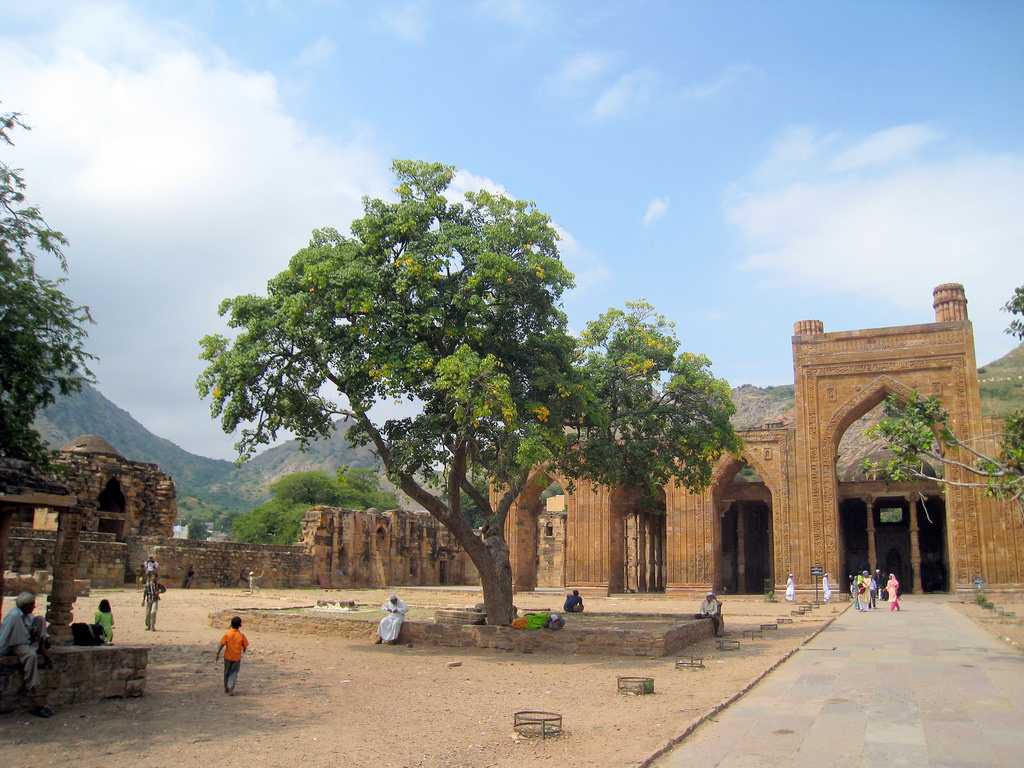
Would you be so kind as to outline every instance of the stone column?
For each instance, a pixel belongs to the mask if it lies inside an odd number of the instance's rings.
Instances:
[[[877,565],[877,557],[874,518],[874,497],[867,497],[866,525],[868,542],[868,548],[869,570],[873,573]]]
[[[910,591],[923,592],[922,563],[920,544],[920,538],[915,494],[908,494],[907,499],[909,512],[911,563],[913,585]]]
[[[46,614],[49,632],[55,643],[70,643],[71,635],[70,625],[73,619],[73,608],[76,598],[75,581],[79,556],[80,532],[84,510],[80,508],[59,511],[58,528],[53,563],[53,579]]]
[[[737,567],[737,593],[743,593],[747,591],[746,576],[746,549],[745,545],[746,523],[746,510],[744,502],[736,502],[736,511],[737,549],[736,551]]]
[[[647,538],[646,515],[638,512],[637,515],[637,567],[638,579],[637,588],[638,592],[644,592],[648,590],[647,573],[647,560],[646,556],[647,548]]]

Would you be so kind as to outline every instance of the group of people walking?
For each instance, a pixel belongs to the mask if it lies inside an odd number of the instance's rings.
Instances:
[[[882,575],[878,569],[872,574],[866,569],[857,575],[849,574],[849,592],[859,611],[875,610],[878,599],[888,599],[891,611],[900,611],[900,583],[894,574],[890,573],[884,586],[882,586]],[[794,576],[791,572],[787,579],[785,598],[789,603],[796,599],[796,588]],[[824,603],[830,602],[832,594],[830,576],[827,572],[822,575],[822,587]]]

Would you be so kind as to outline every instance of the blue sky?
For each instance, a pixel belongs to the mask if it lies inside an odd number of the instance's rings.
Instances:
[[[1011,348],[998,307],[1024,279],[1024,6],[1008,3],[786,3],[576,2],[253,2],[1,5],[0,100],[25,113],[34,128],[5,159],[25,168],[33,198],[72,241],[70,291],[93,308],[99,322],[91,335],[101,390],[152,429],[194,451],[226,457],[231,448],[194,394],[196,338],[219,327],[214,308],[221,297],[259,288],[319,224],[347,228],[363,194],[388,195],[388,162],[396,156],[440,160],[460,167],[459,189],[485,185],[536,201],[566,233],[564,255],[580,282],[566,304],[574,328],[609,306],[643,296],[676,321],[685,348],[710,354],[717,373],[734,384],[791,382],[790,333],[795,319],[822,318],[828,330],[930,321],[930,287],[947,280],[965,282],[981,363]]]

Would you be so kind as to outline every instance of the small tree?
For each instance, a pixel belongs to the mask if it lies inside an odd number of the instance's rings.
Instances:
[[[880,439],[892,457],[882,461],[867,459],[862,464],[870,475],[892,481],[927,479],[949,486],[984,488],[993,497],[1016,500],[1024,513],[1024,410],[1015,411],[1006,419],[997,455],[988,455],[961,441],[949,426],[949,415],[936,397],[922,397],[916,392],[906,399],[893,395],[885,399],[883,420],[866,432],[870,438]],[[1024,286],[1016,288],[1014,297],[1003,307],[1015,316],[1006,332],[1024,341]],[[944,470],[940,478],[932,466],[958,470],[962,479],[952,480]]]
[[[201,397],[212,396],[212,413],[229,433],[246,423],[236,448],[243,459],[285,427],[305,442],[330,435],[339,416],[355,422],[347,434],[355,443],[372,445],[393,482],[447,527],[478,568],[490,623],[508,624],[513,617],[511,569],[503,529],[508,510],[526,483],[531,468],[555,457],[565,447],[564,425],[580,392],[572,371],[573,342],[559,301],[573,279],[558,257],[557,234],[549,218],[531,204],[480,191],[453,203],[445,195],[455,169],[440,164],[396,161],[397,201],[368,199],[348,238],[331,229],[315,230],[309,245],[294,255],[287,269],[269,282],[266,296],[240,296],[223,302],[220,309],[238,333],[232,341],[218,334],[202,339],[202,356],[209,364],[197,382]],[[417,403],[418,415],[383,419],[370,411],[382,399]],[[505,489],[495,505],[469,478],[483,474]],[[461,503],[465,491],[486,519],[481,536]],[[446,488],[443,498],[428,491],[430,486]]]
[[[194,519],[188,522],[187,535],[189,540],[205,541],[209,539],[210,535],[209,528],[206,522]]]
[[[708,486],[715,463],[724,452],[739,452],[741,444],[729,420],[735,411],[728,383],[712,376],[708,357],[680,351],[674,326],[645,301],[628,302],[625,310],[613,309],[587,325],[580,339],[580,369],[587,384],[588,400],[574,429],[571,444],[562,461],[562,471],[570,477],[586,477],[610,486],[623,486],[643,491],[649,499],[668,483],[672,481],[696,492]]]
[[[37,412],[54,401],[57,392],[66,395],[79,390],[83,381],[92,379],[87,363],[94,357],[84,351],[85,324],[92,321],[87,307],[75,305],[63,292],[64,279],[49,280],[36,273],[36,256],[39,252],[55,257],[62,271],[67,272],[67,262],[63,249],[68,244],[64,235],[47,224],[38,208],[26,203],[24,178],[21,171],[0,161],[0,455],[26,460],[41,469],[49,464],[49,451],[32,425]],[[10,132],[19,127],[27,129],[17,113],[2,113],[0,117],[0,144],[13,145]]]
[[[397,508],[399,504],[396,495],[380,489],[380,476],[376,470],[367,468],[356,468],[344,466],[337,471],[337,482],[340,492],[340,499],[338,504],[343,507],[360,510],[372,507],[385,510]]]

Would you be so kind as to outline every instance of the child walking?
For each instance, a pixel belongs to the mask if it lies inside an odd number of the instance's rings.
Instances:
[[[99,604],[98,609],[95,614],[93,623],[100,626],[102,630],[103,641],[107,644],[111,644],[113,640],[113,630],[114,622],[110,602],[106,599],[102,599]]]
[[[247,638],[240,630],[242,623],[241,617],[236,616],[231,619],[230,628],[221,639],[215,659],[219,659],[222,649],[224,653],[224,689],[226,694],[233,696],[243,653],[247,650],[249,644]]]

